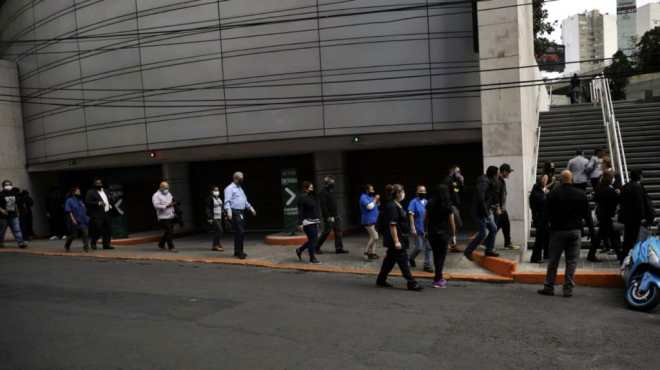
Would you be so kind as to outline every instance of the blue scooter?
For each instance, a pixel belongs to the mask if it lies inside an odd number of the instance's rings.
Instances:
[[[625,259],[622,265],[622,271],[625,283],[625,300],[629,308],[640,311],[648,312],[653,310],[660,302],[660,240],[656,237],[651,237],[643,241],[638,242]]]

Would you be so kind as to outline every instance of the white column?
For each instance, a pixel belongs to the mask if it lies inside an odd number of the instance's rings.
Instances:
[[[346,165],[344,153],[339,151],[332,151],[328,152],[318,152],[314,153],[315,183],[319,191],[323,184],[323,178],[326,176],[332,176],[336,179],[335,189],[338,205],[338,214],[342,219],[344,228],[348,227],[348,217],[347,180],[345,172]]]
[[[180,203],[180,207],[183,213],[184,226],[184,230],[189,230],[193,228],[193,209],[190,182],[189,181],[189,167],[188,163],[164,163],[162,167],[163,180],[167,181],[170,187],[170,191],[174,196],[176,201]]]
[[[515,170],[507,181],[508,194],[507,207],[511,222],[513,243],[526,247],[530,226],[530,217],[527,196],[533,184],[536,155],[536,137],[539,109],[547,110],[547,100],[543,97],[544,87],[534,86],[529,87],[483,90],[481,94],[482,110],[482,135],[484,162],[484,168],[490,165],[499,166],[503,163],[508,163]],[[490,72],[481,72],[481,84],[498,87],[494,84],[536,80],[541,78],[538,68],[514,68],[535,65],[532,24],[532,7],[527,0],[494,0],[486,2],[480,2],[478,15],[480,52],[480,70],[487,70],[509,68]]]

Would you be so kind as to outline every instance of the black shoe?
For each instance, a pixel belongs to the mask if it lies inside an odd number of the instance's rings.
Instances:
[[[302,253],[297,247],[295,251],[295,252],[299,261],[302,262]]]
[[[240,254],[236,257],[239,258],[241,260],[245,260],[247,258],[247,254],[243,253],[241,254]]]
[[[595,256],[589,256],[587,257],[587,261],[594,263],[601,263],[602,261],[594,255]]]
[[[342,248],[343,249],[338,249],[334,252],[337,254],[348,254],[349,252],[349,251]]]
[[[563,292],[563,297],[568,298],[572,297],[573,295],[573,294],[572,290],[566,290],[566,288]]]
[[[416,291],[418,292],[423,290],[423,288],[419,283],[415,282],[413,283],[408,283],[407,289],[411,291]]]
[[[66,246],[65,245],[65,250],[66,252],[70,252],[70,247]]]
[[[88,246],[84,246],[83,249],[84,252],[87,253],[89,252],[89,248]]]
[[[97,246],[95,245],[91,245],[91,249],[93,250],[97,250]]]
[[[386,282],[377,282],[376,285],[377,287],[384,288],[393,288],[393,285],[392,285],[385,281]]]
[[[29,246],[27,244],[23,243],[24,244],[20,244],[19,247],[21,249],[25,249]]]
[[[316,254],[322,255],[324,254],[322,250],[321,249],[317,249],[315,253]]]
[[[434,272],[433,268],[432,268],[428,266],[427,266],[425,267],[424,267],[423,271],[425,272],[432,273]]]
[[[470,253],[466,251],[464,251],[464,255],[468,260],[473,261],[474,261],[474,257],[473,257],[472,253]]]
[[[485,254],[485,256],[490,257],[498,257],[501,255],[496,252],[492,251],[486,251]]]
[[[321,263],[318,259],[314,258],[313,258],[311,259],[310,260],[310,264],[321,264]]]
[[[540,259],[532,259],[531,258],[530,263],[537,264],[543,263],[542,262],[542,260]]]
[[[159,249],[164,250],[165,250],[165,245],[158,245]]]
[[[554,290],[546,287],[544,287],[544,288],[537,291],[538,294],[548,296],[554,296]]]
[[[409,259],[409,264],[411,268],[415,268],[416,267],[416,263],[414,259],[410,258],[412,259]]]
[[[103,249],[106,250],[113,250],[116,248],[110,245],[108,246],[104,246]]]

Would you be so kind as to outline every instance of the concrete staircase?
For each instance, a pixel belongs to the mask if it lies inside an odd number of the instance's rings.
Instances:
[[[541,113],[540,121],[541,131],[538,168],[538,173],[542,174],[543,164],[547,161],[553,161],[559,171],[564,169],[569,159],[573,157],[578,149],[583,149],[587,157],[591,156],[597,147],[607,147],[607,140],[600,106],[594,106],[590,104],[579,104],[568,106],[552,106],[549,112]],[[648,103],[624,102],[615,103],[615,113],[621,127],[624,146],[629,169],[643,169],[645,178],[644,183],[653,200],[656,210],[660,210],[660,102]]]

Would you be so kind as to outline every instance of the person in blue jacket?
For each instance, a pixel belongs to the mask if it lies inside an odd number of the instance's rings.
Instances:
[[[65,248],[68,253],[70,251],[70,247],[74,239],[79,236],[82,238],[84,251],[89,253],[89,226],[90,218],[88,217],[86,207],[84,202],[81,198],[81,192],[79,187],[73,187],[70,191],[65,203],[65,211],[67,223],[69,227],[69,235],[65,243]]]
[[[378,207],[380,202],[380,195],[376,194],[374,188],[370,183],[364,186],[364,192],[360,198],[361,223],[368,233],[369,237],[364,253],[366,260],[376,260],[380,257],[375,252],[375,245],[379,238],[376,228],[376,224],[378,219],[379,213]]]

